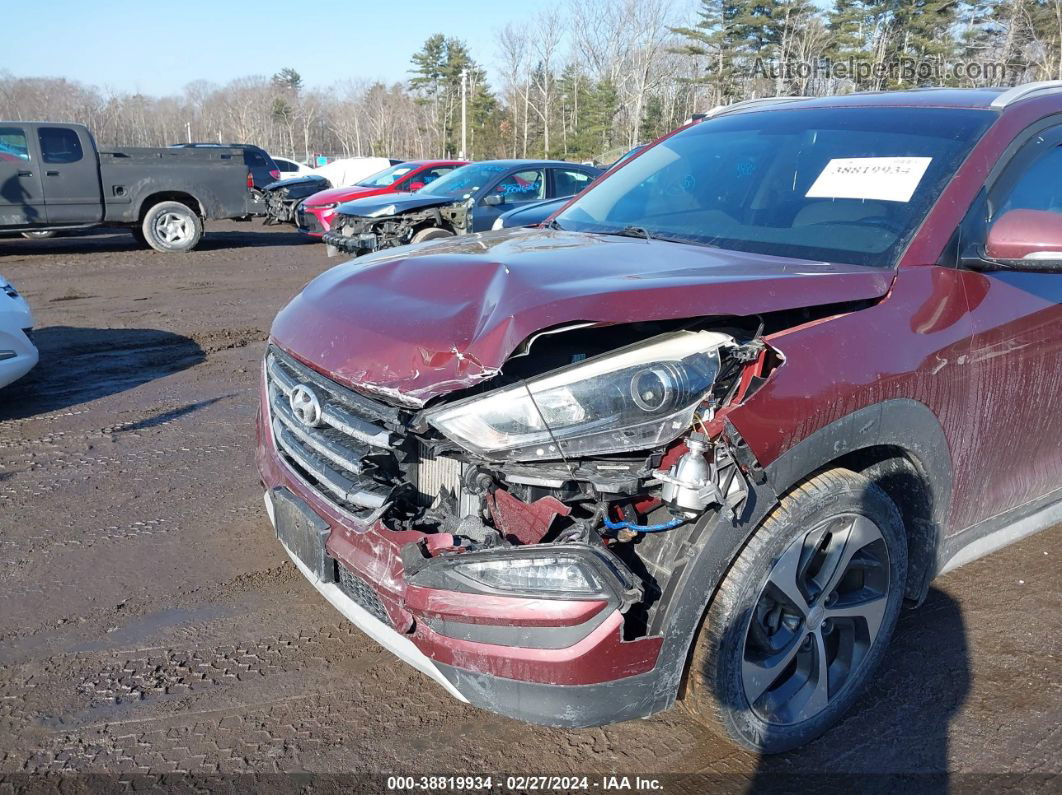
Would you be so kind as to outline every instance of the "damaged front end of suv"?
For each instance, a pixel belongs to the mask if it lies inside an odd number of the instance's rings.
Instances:
[[[454,287],[456,276],[438,265],[423,273],[418,257],[380,253],[319,276],[277,319],[264,366],[259,464],[278,536],[305,575],[358,626],[463,700],[533,722],[572,726],[597,724],[656,712],[674,703],[683,671],[680,658],[661,659],[669,611],[698,603],[678,580],[699,545],[718,521],[742,522],[757,466],[725,418],[781,366],[782,356],[766,343],[757,317],[674,317],[684,306],[668,307],[657,320],[621,322],[626,311],[589,321],[571,319],[526,333],[494,311],[489,288],[465,277],[460,290],[478,310],[441,328],[426,303]],[[486,251],[503,261],[506,249],[529,256],[562,255],[577,241],[570,235],[508,230],[481,240],[468,236],[429,249],[453,261]],[[542,271],[495,264],[478,270],[500,305],[529,298],[515,272],[537,279]],[[617,238],[605,256],[640,245]],[[425,340],[451,333],[450,347]],[[344,311],[355,294],[363,312]],[[574,698],[587,702],[577,709],[562,707]]]

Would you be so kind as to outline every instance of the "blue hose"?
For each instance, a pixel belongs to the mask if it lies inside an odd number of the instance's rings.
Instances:
[[[626,529],[636,532],[647,533],[667,531],[676,527],[686,522],[686,520],[681,518],[675,518],[666,523],[653,525],[642,525],[634,524],[628,521],[612,522],[607,516],[603,519],[605,528],[612,531],[616,531]]]

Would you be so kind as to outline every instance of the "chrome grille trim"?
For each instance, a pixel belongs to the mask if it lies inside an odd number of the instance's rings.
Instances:
[[[326,401],[322,407],[322,420],[338,430],[361,441],[379,448],[390,449],[393,445],[393,435],[383,428],[357,416],[335,402]],[[330,387],[319,382],[326,380],[307,368],[303,368],[291,361],[285,363],[286,367],[296,371],[301,379],[296,381],[280,363],[275,353],[270,353],[267,363],[269,376],[281,392],[287,396],[301,382],[311,383],[324,389],[328,395],[335,396],[335,384]]]
[[[274,432],[278,445],[302,468],[314,476],[318,482],[342,500],[363,508],[378,509],[386,503],[391,489],[370,491],[373,487],[350,479],[334,469],[321,457],[309,454],[294,441],[291,433],[275,422]]]
[[[368,524],[384,514],[391,505],[428,508],[435,502],[441,490],[448,489],[457,497],[459,516],[477,514],[481,508],[481,496],[463,491],[463,476],[468,465],[452,457],[435,454],[431,447],[406,432],[405,414],[329,380],[271,345],[265,361],[268,420],[280,458],[303,483],[341,512]],[[301,385],[312,388],[321,407],[314,426],[301,421],[290,407],[290,395]]]
[[[367,400],[324,378],[271,346],[267,355],[266,366],[269,421],[277,451],[294,474],[324,499],[343,512],[365,521],[374,520],[386,509],[397,489],[410,487],[396,481],[392,455],[392,444],[401,438],[376,422],[354,414]],[[289,404],[290,394],[301,384],[312,386],[322,404],[319,427],[305,424],[296,417]],[[383,405],[373,408],[373,416],[388,416],[393,410]]]

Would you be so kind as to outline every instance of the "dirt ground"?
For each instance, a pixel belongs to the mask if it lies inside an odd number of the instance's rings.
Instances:
[[[761,760],[698,727],[679,708],[653,718],[600,728],[567,731],[532,727],[462,705],[352,628],[301,578],[279,549],[265,514],[253,461],[256,378],[271,318],[306,281],[332,264],[321,245],[303,242],[295,233],[235,223],[215,225],[200,251],[181,256],[141,251],[126,232],[35,241],[0,240],[0,271],[24,293],[35,310],[41,363],[29,377],[0,393],[0,773],[47,771],[172,772],[603,773],[703,772],[744,784],[778,773],[949,773],[952,781],[985,787],[984,773],[1007,773],[1006,788],[1062,788],[1062,575],[1058,566],[1062,528],[1056,528],[939,579],[924,607],[904,615],[880,677],[852,714],[829,734],[803,751]]]

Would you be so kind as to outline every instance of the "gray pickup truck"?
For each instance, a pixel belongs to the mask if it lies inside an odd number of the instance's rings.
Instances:
[[[78,124],[0,121],[0,234],[19,233],[27,237],[46,237],[59,231],[104,226],[128,227],[136,238],[160,252],[185,252],[194,249],[202,239],[204,220],[246,218],[258,211],[249,173],[239,149],[144,148],[98,149],[88,128]]]

